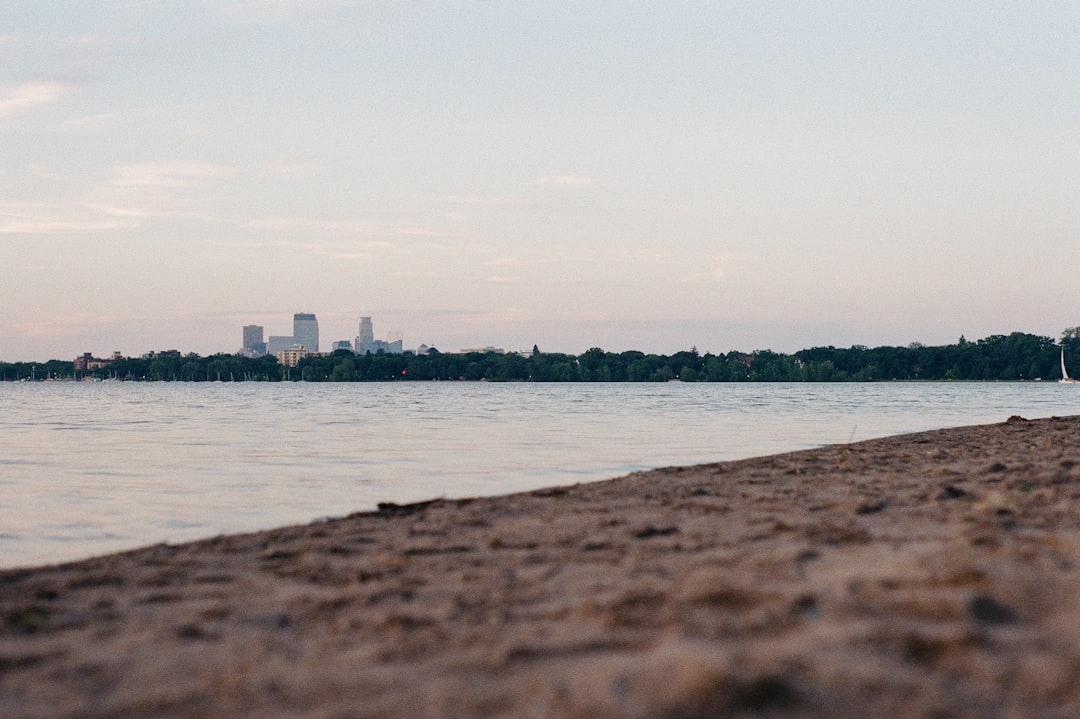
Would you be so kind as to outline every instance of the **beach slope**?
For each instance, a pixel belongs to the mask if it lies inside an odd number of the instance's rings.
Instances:
[[[1002,423],[901,436],[735,462],[651,471],[603,482],[490,498],[395,505],[326,522],[172,546],[162,545],[60,566],[0,571],[0,717],[730,717],[1057,717],[1080,716],[1080,417]]]

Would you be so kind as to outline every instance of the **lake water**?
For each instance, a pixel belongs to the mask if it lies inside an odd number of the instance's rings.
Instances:
[[[286,383],[103,383],[0,383],[0,568],[57,562],[159,542],[173,542],[302,522],[370,509],[383,500],[402,503],[433,498],[490,495],[605,478],[654,467],[734,459],[928,429],[1003,421],[1013,414],[1031,418],[1080,413],[1080,387],[1050,383],[698,384],[542,384],[444,383],[328,384]]]

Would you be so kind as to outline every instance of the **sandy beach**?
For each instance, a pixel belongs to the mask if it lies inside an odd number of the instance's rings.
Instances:
[[[1030,421],[1015,417],[997,424],[907,435],[748,460],[646,472],[602,482],[492,498],[392,505],[341,519],[178,545],[161,545],[65,565],[0,571],[0,717],[731,717],[1080,717],[1080,416]]]

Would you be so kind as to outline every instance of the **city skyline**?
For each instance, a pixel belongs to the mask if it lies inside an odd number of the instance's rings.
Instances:
[[[264,339],[264,327],[260,325],[243,325],[242,330],[242,346],[240,352],[250,356],[256,356],[265,354],[280,357],[283,352],[298,349],[314,354],[320,354],[319,325],[316,313],[294,313],[293,318],[293,334],[288,336],[280,335],[272,335]],[[348,349],[356,354],[375,353],[382,351],[399,353],[403,351],[403,341],[400,337],[396,340],[391,339],[393,333],[388,333],[387,340],[376,340],[373,328],[372,316],[359,316],[358,333],[353,339],[337,339],[326,343],[330,348],[324,354],[340,349]]]
[[[791,351],[814,346],[939,344],[1015,331],[1054,337],[1078,323],[1080,244],[1079,88],[1071,80],[1080,64],[1080,7],[1060,4],[806,2],[636,3],[362,3],[345,0],[180,0],[172,3],[17,0],[6,4],[0,39],[0,308],[0,361],[32,361],[120,351],[132,355],[172,347],[202,354],[236,351],[238,326],[258,324],[284,337],[276,318],[317,308],[324,343],[355,338],[355,317],[370,315],[417,347],[495,346],[579,353],[595,345],[611,351]]]

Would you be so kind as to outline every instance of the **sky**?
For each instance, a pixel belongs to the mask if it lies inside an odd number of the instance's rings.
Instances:
[[[173,349],[204,354],[239,350],[243,324],[261,324],[267,335],[291,335],[293,312],[317,313],[322,345],[357,336],[360,315],[373,316],[376,339],[402,338],[407,349],[426,344],[447,352],[476,345],[580,353],[589,348],[659,352],[793,351],[814,346],[941,344],[1022,330],[1055,338],[1080,322],[1080,4],[1069,2],[877,2],[873,0],[710,2],[227,0],[4,0],[0,13],[0,362]]]

